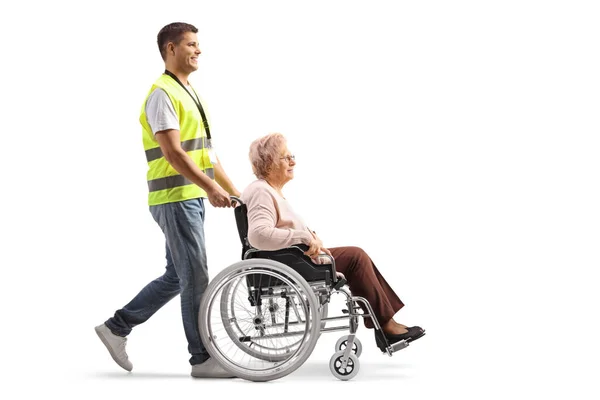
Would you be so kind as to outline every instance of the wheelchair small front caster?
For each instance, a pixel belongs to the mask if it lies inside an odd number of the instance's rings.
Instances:
[[[350,354],[345,366],[343,362],[343,357],[344,351],[339,351],[334,354],[331,358],[329,364],[330,370],[335,377],[341,380],[345,381],[351,379],[358,374],[360,366],[358,358],[354,354]]]
[[[342,352],[346,350],[349,336],[341,336],[337,341],[335,347],[335,351],[337,352],[342,351]],[[357,359],[362,353],[362,345],[360,341],[356,336],[354,340],[352,347],[352,354],[356,355]]]

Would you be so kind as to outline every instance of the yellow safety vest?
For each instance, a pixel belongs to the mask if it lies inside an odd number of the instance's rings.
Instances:
[[[204,173],[214,180],[214,170],[207,151],[209,145],[201,115],[196,104],[187,91],[169,75],[162,75],[154,84],[146,97],[141,109],[140,121],[142,128],[143,143],[148,165],[147,179],[149,191],[148,202],[150,206],[208,196],[204,190],[181,175],[166,161],[150,127],[147,121],[145,110],[145,106],[149,96],[157,88],[163,89],[170,98],[179,121],[181,146]]]

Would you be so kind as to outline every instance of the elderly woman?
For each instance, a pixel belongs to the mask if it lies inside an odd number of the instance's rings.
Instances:
[[[316,234],[305,225],[303,221],[293,210],[282,192],[284,185],[294,177],[295,158],[288,150],[285,138],[282,134],[274,133],[253,141],[250,148],[250,159],[254,173],[258,179],[247,187],[242,194],[242,199],[247,206],[248,226],[248,240],[253,247],[262,250],[275,250],[302,243],[309,247],[305,254],[312,258],[314,262],[321,263],[324,258],[320,259],[319,254],[330,254],[335,260],[336,270],[345,276],[353,295],[361,296],[369,301],[387,339],[392,343],[402,340],[412,341],[422,336],[425,332],[419,327],[408,327],[395,321],[393,317],[404,305],[380,273],[368,255],[359,247],[346,247],[326,248]],[[365,318],[365,327],[374,328],[370,318]],[[378,346],[383,350],[383,344],[377,341]]]

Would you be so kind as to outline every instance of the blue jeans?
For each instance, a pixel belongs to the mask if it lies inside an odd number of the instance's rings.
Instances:
[[[191,355],[190,364],[200,364],[210,357],[201,340],[198,327],[198,317],[200,302],[209,280],[206,257],[204,231],[204,205],[202,197],[179,202],[150,206],[150,212],[164,233],[166,240],[166,270],[164,274],[147,285],[126,305],[121,309],[116,311],[114,316],[105,322],[108,328],[116,335],[127,336],[133,327],[146,321],[165,304],[178,294],[181,294],[181,308],[184,328],[188,344],[188,350]]]

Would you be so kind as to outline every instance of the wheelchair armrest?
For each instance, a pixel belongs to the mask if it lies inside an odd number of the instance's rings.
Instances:
[[[335,266],[335,260],[331,255],[325,254],[319,255],[319,257],[324,257],[330,259],[330,264],[318,264],[313,263],[311,258],[305,255],[304,252],[308,250],[309,246],[302,244],[298,244],[290,247],[291,248],[295,248],[301,252],[300,256],[304,258],[311,264],[315,266],[323,268],[328,265],[330,266],[332,277],[333,282],[337,282],[341,279],[338,279],[337,272]],[[345,278],[343,283],[340,287],[345,284]]]
[[[335,260],[330,255],[322,255],[323,257],[327,257],[331,260],[331,264],[317,264],[313,263],[311,258],[305,255],[304,252],[309,249],[307,245],[302,244],[298,244],[285,248],[271,251],[255,249],[253,248],[245,252],[244,259],[251,258],[252,253],[261,258],[273,259],[282,262],[295,269],[293,265],[306,264],[305,267],[315,272],[313,275],[309,270],[304,275],[301,271],[297,271],[310,281],[313,277],[315,281],[318,276],[323,274],[318,272],[319,271],[327,272],[329,276],[324,276],[323,278],[328,284],[337,283],[339,280],[336,273],[335,264]],[[289,257],[291,254],[296,260],[292,260],[291,266],[289,262],[284,261],[290,261]],[[284,260],[287,255],[288,259]]]

